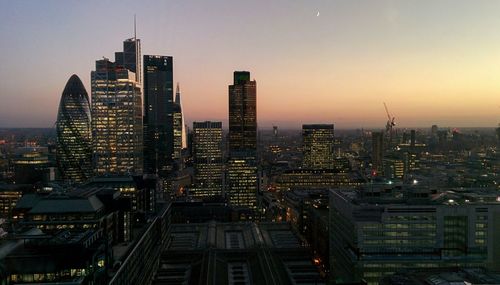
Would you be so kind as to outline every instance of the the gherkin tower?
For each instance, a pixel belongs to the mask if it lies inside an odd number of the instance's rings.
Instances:
[[[56,126],[57,130],[57,163],[63,179],[68,182],[79,183],[83,182],[90,178],[92,174],[92,151],[91,128],[91,118],[89,98],[81,80],[77,75],[72,75],[68,81],[65,87],[60,101]]]

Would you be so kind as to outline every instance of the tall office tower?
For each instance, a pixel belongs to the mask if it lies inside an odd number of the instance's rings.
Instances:
[[[171,165],[173,150],[173,58],[169,56],[144,55],[144,108],[145,112],[144,119],[144,126],[145,130],[144,137],[144,165],[146,173],[156,173],[166,177]]]
[[[135,80],[138,84],[142,84],[141,67],[141,51],[140,40],[135,37],[128,39],[123,42],[123,51],[119,52],[115,52],[115,62],[117,66],[121,66],[131,71],[135,74],[134,76]]]
[[[229,152],[240,151],[256,151],[257,145],[257,131],[256,108],[256,81],[250,81],[250,72],[244,71],[234,71],[234,84],[229,86]]]
[[[234,71],[234,84],[229,86],[229,155],[226,178],[227,188],[227,195],[231,205],[255,209],[257,206],[257,193],[258,189],[256,149],[257,149],[257,130],[256,107],[256,81],[250,81],[250,72],[244,71]]]
[[[383,167],[384,145],[384,136],[383,132],[372,132],[372,169],[375,173],[382,172],[383,172]]]
[[[311,124],[302,126],[303,150],[303,165],[305,168],[316,169],[330,169],[333,167],[334,155],[334,124]]]
[[[173,150],[174,148],[173,155],[173,159],[181,159],[181,152],[183,147],[184,133],[184,121],[182,108],[180,96],[180,91],[179,84],[177,84],[175,98],[173,106]]]
[[[129,70],[106,59],[96,60],[96,70],[91,72],[92,102],[92,123],[94,170],[97,175],[114,174],[142,173],[143,164],[142,159],[143,155],[142,151],[143,139],[141,90],[134,73]]]
[[[195,186],[193,189],[193,196],[198,197],[205,197],[218,195],[222,195],[223,160],[222,153],[222,122],[213,122],[208,121],[204,122],[193,122],[193,160],[195,172]]]
[[[72,75],[68,81],[61,96],[58,113],[56,126],[57,136],[57,147],[56,154],[58,167],[63,179],[70,182],[80,183],[85,181],[92,176],[92,152],[91,119],[89,99],[88,95],[80,79],[77,75]]]

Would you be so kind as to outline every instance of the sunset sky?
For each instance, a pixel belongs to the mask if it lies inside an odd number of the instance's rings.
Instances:
[[[133,36],[133,16],[137,15],[137,33],[142,42],[142,53],[174,56],[174,80],[180,82],[186,122],[205,120],[221,120],[227,128],[228,90],[233,70],[249,70],[257,83],[258,119],[260,127],[267,128],[274,124],[284,128],[299,127],[303,123],[334,123],[337,128],[384,128],[386,120],[383,102],[387,103],[399,127],[427,127],[431,125],[465,127],[495,127],[500,121],[500,1],[460,0],[390,0],[256,1],[221,0],[135,1],[0,1],[0,127],[52,127],[55,123],[60,97],[66,82],[73,73],[81,77],[90,96],[90,73],[96,61],[104,56],[114,60],[114,52],[122,49],[122,40]]]

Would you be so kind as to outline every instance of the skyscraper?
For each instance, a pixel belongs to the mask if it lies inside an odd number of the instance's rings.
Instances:
[[[180,92],[179,84],[177,83],[175,98],[173,106],[173,141],[174,139],[173,146],[173,159],[181,159],[181,153],[183,146],[183,141],[184,121],[183,112],[181,103]]]
[[[140,39],[137,39],[134,35],[134,38],[127,39],[123,43],[123,51],[115,52],[115,62],[117,66],[123,67],[133,72],[134,72],[134,76],[135,80],[138,84],[142,84],[141,67],[141,50]]]
[[[58,167],[64,180],[78,183],[83,182],[92,176],[92,154],[91,115],[88,95],[80,79],[77,75],[72,75],[68,81],[61,96],[58,113],[56,126],[57,136],[57,147],[56,154]]]
[[[383,170],[383,166],[384,146],[384,136],[383,132],[372,132],[372,169],[375,173],[384,171]]]
[[[305,168],[316,169],[330,169],[333,167],[334,155],[334,124],[310,124],[308,125],[303,125],[302,129],[303,145],[303,165]]]
[[[256,147],[257,149],[257,129],[256,106],[256,81],[250,81],[250,72],[244,71],[235,71],[233,85],[229,85],[229,155],[226,178],[227,186],[227,194],[230,204],[247,208],[256,209],[257,205],[257,193],[258,189]]]
[[[250,72],[246,71],[234,71],[234,84],[229,86],[229,148],[230,152],[239,151],[255,151],[257,146],[257,130],[256,107],[256,81],[250,81]]]
[[[131,71],[120,65],[105,59],[96,61],[96,70],[91,72],[92,92],[92,119],[94,168],[97,175],[112,174],[142,173],[142,156],[143,129],[142,122],[142,104],[140,86],[136,80],[136,75]]]
[[[198,197],[205,197],[218,195],[222,194],[223,169],[222,144],[222,122],[213,122],[208,121],[204,122],[193,122],[193,160],[195,172],[195,186],[193,189],[193,196]]]
[[[173,58],[170,56],[144,55],[144,108],[145,112],[144,119],[145,134],[144,139],[144,163],[145,171],[149,173],[157,173],[163,176],[167,174],[172,160],[173,150]]]

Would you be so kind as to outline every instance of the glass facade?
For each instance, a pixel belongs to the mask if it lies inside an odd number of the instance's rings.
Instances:
[[[257,173],[257,167],[256,160],[252,153],[246,155],[243,153],[234,154],[229,158],[227,168],[227,176],[226,176],[228,188],[227,189],[227,195],[231,205],[253,209],[257,209],[257,192],[258,188]]]
[[[107,59],[96,61],[96,70],[91,72],[92,92],[92,121],[93,143],[93,154],[94,170],[97,175],[116,174],[142,173],[143,164],[142,159],[143,128],[142,121],[142,108],[141,89],[136,81],[134,73],[115,64]]]
[[[234,84],[229,86],[229,148],[230,152],[235,151],[241,151],[256,150],[257,146],[257,126],[256,103],[256,81],[250,81],[250,73],[243,71],[236,71],[234,74]]]
[[[91,124],[91,115],[88,95],[81,81],[77,75],[72,75],[68,81],[62,94],[59,106],[56,128],[57,136],[57,149],[56,154],[58,167],[63,179],[70,182],[79,183],[84,182],[92,176],[92,147]]]
[[[204,122],[193,122],[193,159],[195,171],[195,186],[193,190],[193,196],[198,197],[205,197],[217,195],[222,195],[223,156],[222,155],[222,122],[213,122],[208,121]]]
[[[314,124],[312,125],[303,125],[302,129],[303,147],[303,164],[304,168],[317,169],[333,169],[334,153],[334,124]]]
[[[344,195],[338,190],[331,190],[330,197],[330,254],[332,278],[337,282],[354,282],[364,279],[368,284],[377,285],[382,277],[390,275],[405,268],[470,267],[485,267],[497,271],[499,266],[496,261],[500,256],[500,250],[494,246],[494,241],[499,233],[491,228],[493,224],[499,222],[500,205],[463,204],[458,206],[452,202],[432,204],[423,200],[412,204],[383,202],[382,198],[372,202],[358,199],[351,200],[352,192]]]
[[[257,193],[258,189],[257,168],[257,130],[256,95],[256,81],[250,81],[250,72],[244,71],[234,71],[234,84],[229,86],[229,132],[228,136],[229,140],[229,157],[226,176],[227,190],[227,195],[229,200],[232,205],[254,209],[257,208]]]
[[[173,134],[173,58],[169,56],[144,55],[144,108],[145,112],[144,117],[144,168],[147,173],[157,173],[163,176],[167,176],[173,155]]]

